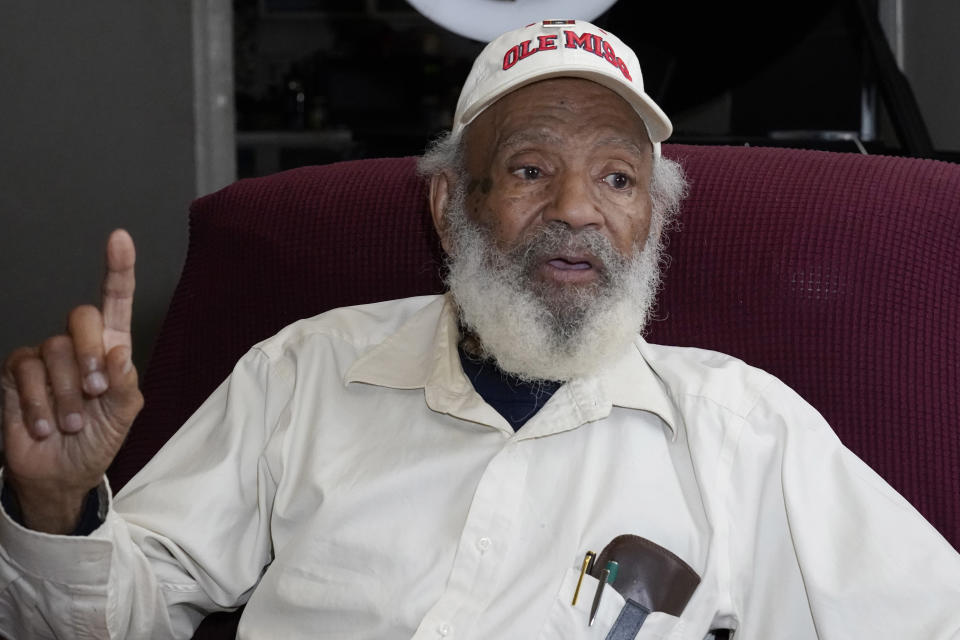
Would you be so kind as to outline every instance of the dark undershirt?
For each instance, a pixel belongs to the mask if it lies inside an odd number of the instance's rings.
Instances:
[[[479,358],[467,354],[462,347],[457,347],[463,371],[481,397],[510,423],[516,432],[541,409],[563,383],[555,381],[545,381],[525,382],[499,368],[493,361]]]
[[[102,524],[99,514],[99,502],[98,489],[94,488],[88,493],[78,525],[70,535],[79,536],[85,536],[90,534]],[[0,495],[0,500],[5,511],[18,525],[25,526],[20,506],[13,491],[5,484]]]
[[[516,432],[541,409],[563,383],[554,381],[544,381],[526,382],[502,370],[492,361],[471,356],[458,346],[459,356],[464,372],[480,396],[506,419]],[[100,526],[98,490],[94,488],[88,494],[80,521],[71,536],[87,536]],[[21,510],[13,492],[4,485],[0,499],[3,507],[13,520],[20,525],[24,524]]]

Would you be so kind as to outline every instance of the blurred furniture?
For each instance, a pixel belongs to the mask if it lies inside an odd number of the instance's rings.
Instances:
[[[671,260],[649,341],[705,347],[733,354],[782,378],[824,414],[844,442],[898,489],[959,549],[960,545],[960,233],[960,166],[935,161],[783,149],[666,145],[663,152],[686,166],[692,189],[669,245]],[[427,211],[424,186],[414,173],[414,158],[365,160],[297,169],[268,177],[242,181],[196,201],[191,208],[189,249],[185,267],[144,380],[146,405],[110,473],[117,489],[151,456],[226,375],[246,348],[292,321],[339,306],[440,291],[440,253]],[[207,620],[196,638],[232,638],[236,618],[217,614]]]

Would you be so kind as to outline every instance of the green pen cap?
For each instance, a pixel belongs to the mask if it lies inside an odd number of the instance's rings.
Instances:
[[[606,567],[609,573],[606,581],[608,584],[612,584],[616,578],[618,571],[619,566],[618,562],[614,561],[607,561]]]

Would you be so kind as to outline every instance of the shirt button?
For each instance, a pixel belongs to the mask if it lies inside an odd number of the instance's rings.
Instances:
[[[438,632],[441,636],[445,636],[449,635],[452,631],[452,627],[448,624],[444,623],[438,627]]]
[[[492,545],[492,540],[488,537],[481,537],[477,542],[477,546],[480,551],[483,552],[487,551]]]

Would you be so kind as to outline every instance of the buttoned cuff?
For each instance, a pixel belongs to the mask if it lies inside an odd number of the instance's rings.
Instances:
[[[104,522],[88,536],[54,535],[28,529],[15,522],[4,509],[0,509],[0,547],[11,562],[15,563],[23,573],[56,583],[73,585],[84,584],[101,584],[107,582],[113,545],[108,531],[117,516],[111,511],[112,496],[108,482],[105,477],[96,490],[99,501],[99,512]]]

